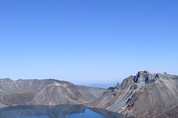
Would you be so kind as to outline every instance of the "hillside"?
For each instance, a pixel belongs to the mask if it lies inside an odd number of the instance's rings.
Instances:
[[[103,96],[102,96],[96,100],[91,102],[88,106],[88,107],[101,108],[120,113],[124,114],[125,116],[141,118],[146,117],[148,118],[159,117],[161,118],[166,117],[175,110],[170,110],[173,108],[177,106],[178,106],[178,76],[174,75],[170,75],[166,73],[152,73],[148,71],[141,71],[136,74],[136,76],[129,76],[128,78],[124,79],[122,83],[121,84],[117,84],[115,87],[111,87],[105,92]]]
[[[87,103],[98,98],[103,95],[103,94],[106,90],[106,89],[94,87],[80,86],[75,85],[69,82],[52,79],[36,80],[38,79],[30,80],[24,80],[20,79],[16,81],[6,78],[4,79],[0,79],[0,107],[12,106],[25,105],[51,105],[70,104],[80,104]]]

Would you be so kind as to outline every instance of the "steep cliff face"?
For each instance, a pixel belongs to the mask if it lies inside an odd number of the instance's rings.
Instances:
[[[121,113],[125,115],[126,116],[136,117],[141,118],[146,117],[150,118],[155,117],[166,117],[165,111],[168,111],[178,105],[178,76],[166,74],[165,72],[164,74],[158,73],[152,73],[148,71],[139,71],[136,76],[131,76],[123,80],[122,84],[118,84],[113,88],[109,88],[109,90],[101,97],[96,100],[91,102],[88,106],[91,107],[103,108],[109,110]]]
[[[0,79],[0,107],[12,106],[23,105],[50,105],[69,104],[79,104],[88,103],[89,101],[94,100],[102,96],[102,95],[106,90],[106,89],[94,87],[78,86],[73,84],[69,82],[52,79],[36,80],[38,79],[30,80],[24,80],[20,79],[16,81],[14,81],[8,78],[4,78],[6,79]]]

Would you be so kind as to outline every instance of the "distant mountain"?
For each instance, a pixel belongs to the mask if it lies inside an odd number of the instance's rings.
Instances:
[[[38,79],[30,80],[24,80],[20,79],[16,81],[14,81],[8,78],[4,78],[6,79],[0,79],[0,107],[14,106],[23,105],[50,105],[71,104],[81,104],[88,103],[93,100],[95,100],[103,95],[103,94],[106,90],[107,89],[94,87],[80,86],[75,85],[69,82],[52,79],[36,80]]]
[[[108,87],[113,86],[118,82],[116,81],[114,82],[102,83],[103,82],[99,83],[87,83],[83,85],[96,87],[105,88],[110,88]]]
[[[120,113],[124,114],[125,116],[141,118],[148,117],[146,118],[151,118],[155,117],[156,118],[173,117],[177,118],[177,114],[176,110],[178,109],[178,76],[174,75],[170,75],[166,73],[152,73],[148,71],[139,71],[136,76],[129,76],[128,78],[124,79],[122,83],[118,84],[114,87],[109,87],[107,91],[99,98],[96,100],[91,102],[88,106],[88,107],[101,108]]]

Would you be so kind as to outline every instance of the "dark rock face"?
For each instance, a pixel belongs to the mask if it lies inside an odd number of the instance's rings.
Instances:
[[[137,74],[134,78],[133,80],[135,83],[144,82],[148,84],[149,83],[151,83],[155,81],[155,74],[153,73],[149,73],[151,72],[144,70],[146,71],[141,71],[137,73]]]
[[[96,100],[91,102],[88,106],[91,107],[103,108],[112,111],[121,113],[125,115],[125,116],[141,118],[145,117],[150,118],[156,117],[161,118],[166,117],[168,116],[166,115],[171,113],[176,110],[169,111],[174,107],[178,106],[178,76],[174,75],[170,75],[166,73],[152,73],[148,71],[141,71],[136,74],[136,76],[131,76],[123,80],[122,84],[118,84],[113,88],[108,90],[103,96]]]
[[[102,96],[106,89],[94,87],[78,86],[73,84],[69,82],[52,79],[36,80],[38,79],[30,80],[24,80],[20,79],[16,81],[14,81],[8,78],[4,78],[6,79],[0,79],[0,107],[12,106],[25,105],[50,105],[69,104],[80,104],[87,103],[98,98]]]

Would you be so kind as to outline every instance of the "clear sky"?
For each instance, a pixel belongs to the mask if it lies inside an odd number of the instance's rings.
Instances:
[[[157,73],[158,72],[166,72],[172,74],[178,75],[177,67],[178,67],[178,0],[0,0],[0,78],[8,77],[15,80],[20,78],[25,79],[31,79],[36,78],[40,79],[45,78],[54,78],[62,80],[66,80],[78,84],[94,83],[121,82],[125,78],[131,75],[135,75],[137,71],[146,70]]]

